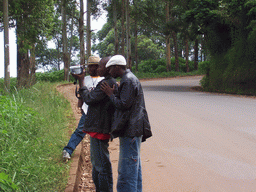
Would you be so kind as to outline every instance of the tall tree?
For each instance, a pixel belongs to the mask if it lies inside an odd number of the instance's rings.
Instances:
[[[126,11],[126,33],[127,49],[127,65],[130,70],[132,66],[131,65],[131,43],[130,28],[130,1],[128,0],[126,0],[126,7],[125,5]]]
[[[115,40],[115,55],[118,54],[118,38],[117,23],[117,0],[114,0],[112,1],[113,5],[113,14],[114,26]]]
[[[167,71],[171,71],[171,52],[170,39],[170,35],[169,33],[165,35],[166,41],[166,67]],[[169,23],[170,17],[170,9],[169,0],[166,0],[166,22]]]
[[[84,65],[85,63],[85,54],[84,39],[84,4],[83,0],[80,0],[80,10],[79,25],[79,31],[78,29],[79,33],[80,47],[80,65]]]
[[[87,60],[91,54],[91,1],[89,0],[87,0],[87,19],[86,34],[87,39],[86,42],[87,47],[86,45]]]
[[[135,71],[138,72],[138,19],[139,21],[138,15],[138,13],[139,15],[138,10],[139,12],[137,2],[139,0],[134,0],[133,3],[134,8],[135,12],[134,21],[135,28],[134,32],[135,44],[134,42],[135,46],[134,44],[135,59],[134,57],[135,63]]]
[[[195,39],[194,48],[194,67],[197,71],[198,67],[198,58],[199,48],[198,50],[199,43],[197,38]]]
[[[67,2],[66,0],[62,0],[62,30],[62,34],[63,50],[63,54],[64,70],[64,80],[67,81],[69,80],[69,58],[68,49],[67,32],[67,21],[66,16],[67,16],[66,12],[67,6]]]
[[[30,79],[29,81],[30,74],[34,72],[29,70],[32,68],[30,67],[29,50],[32,49],[33,45],[41,40],[41,38],[47,36],[49,30],[52,26],[53,10],[53,0],[40,1],[19,0],[15,1],[10,1],[10,14],[15,21],[16,25],[17,41],[17,87],[27,87],[31,85],[29,85]]]
[[[125,55],[125,16],[126,12],[125,5],[126,0],[120,0],[122,1],[121,12],[121,27],[122,25],[121,32],[121,53],[124,57]]]
[[[4,26],[4,49],[5,67],[4,80],[7,91],[11,90],[10,89],[10,71],[9,54],[9,19],[8,12],[9,14],[8,7],[8,0],[4,0],[3,3],[3,8]]]

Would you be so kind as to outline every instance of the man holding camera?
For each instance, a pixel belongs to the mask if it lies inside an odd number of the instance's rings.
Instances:
[[[76,129],[71,136],[71,137],[67,145],[67,146],[64,147],[63,152],[63,157],[66,161],[70,159],[73,152],[77,146],[83,139],[86,133],[84,132],[83,131],[86,117],[87,113],[88,105],[84,103],[82,99],[78,99],[78,107],[81,108],[82,115]],[[85,76],[83,79],[84,86],[90,91],[94,89],[97,85],[104,77],[100,77],[97,75],[97,71],[99,64],[100,58],[96,56],[90,56],[88,60],[88,70],[89,76]],[[77,80],[77,75],[72,73],[72,77],[73,75]],[[86,72],[82,72],[83,74],[84,77],[85,73]]]
[[[99,64],[98,73],[101,77],[105,77],[103,80],[99,82],[95,89],[89,91],[82,80],[82,77],[78,77],[80,89],[79,88],[79,93],[82,97],[84,102],[88,105],[88,112],[85,121],[84,131],[90,135],[90,149],[92,168],[92,177],[97,191],[102,192],[113,192],[113,183],[111,162],[110,162],[108,146],[109,146],[110,135],[110,131],[112,120],[113,114],[115,109],[112,103],[107,95],[100,88],[102,83],[105,83],[112,87],[117,87],[115,79],[110,76],[109,71],[106,67],[106,63],[109,61],[110,57],[105,57],[100,60]],[[115,88],[114,92],[118,91]]]

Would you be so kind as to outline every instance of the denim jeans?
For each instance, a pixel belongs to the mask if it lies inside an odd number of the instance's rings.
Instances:
[[[71,155],[77,146],[83,139],[86,134],[86,133],[83,132],[85,120],[86,118],[86,116],[83,112],[77,127],[76,129],[71,136],[71,137],[67,145],[68,146],[65,146],[63,150],[65,150]]]
[[[120,143],[120,151],[119,158],[118,171],[117,192],[142,192],[142,173],[141,168],[140,149],[142,137],[136,137],[132,138],[124,137],[119,137]]]
[[[92,172],[92,177],[96,188],[96,192],[112,192],[113,190],[113,184],[112,171],[111,162],[110,161],[108,148],[109,144],[109,140],[101,140],[94,138],[90,137],[90,150],[91,154]]]

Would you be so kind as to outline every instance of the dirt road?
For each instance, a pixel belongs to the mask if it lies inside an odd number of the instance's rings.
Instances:
[[[162,81],[150,81],[142,83],[146,100],[146,104],[154,136],[142,145],[142,159],[144,183],[144,192],[151,192],[159,191],[164,192],[183,191],[190,192],[194,191],[203,192],[218,192],[222,191],[229,192],[249,192],[256,191],[256,122],[255,118],[256,106],[256,102],[255,98],[233,96],[229,95],[214,94],[191,91],[189,87],[198,85],[200,77],[187,77],[185,78],[178,78]]]
[[[182,192],[190,192],[194,191],[203,192],[207,191],[216,192],[222,191],[229,192],[248,192],[255,191],[256,187],[256,121],[255,123],[256,102],[255,98],[239,97],[226,95],[212,94],[192,91],[190,87],[199,85],[200,77],[186,77],[152,81],[148,81],[142,82],[146,101],[146,105],[152,127],[153,137],[142,144],[141,157],[142,161],[143,181],[143,191],[146,192]],[[113,168],[114,189],[116,185],[117,173],[118,153],[119,147],[117,138],[110,145],[111,160]],[[81,179],[80,187],[79,191],[92,191],[92,184],[89,177],[90,173],[90,165],[86,165],[87,169],[82,174],[87,177]],[[69,85],[65,88],[69,92],[74,89],[74,85]],[[88,142],[84,148],[88,153]]]

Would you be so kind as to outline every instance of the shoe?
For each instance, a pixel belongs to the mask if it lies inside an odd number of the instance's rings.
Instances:
[[[71,157],[69,153],[65,150],[63,150],[63,159],[67,160],[71,159]]]

